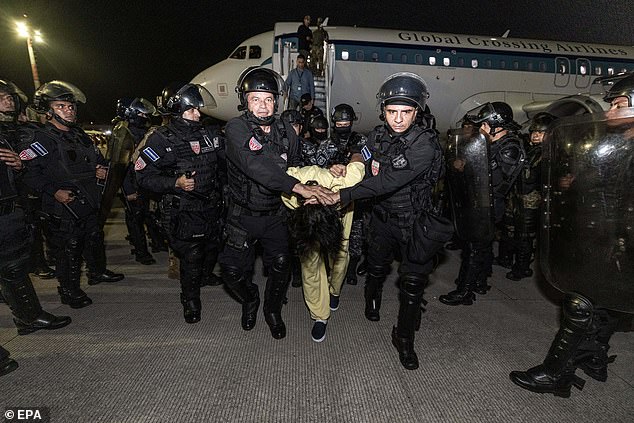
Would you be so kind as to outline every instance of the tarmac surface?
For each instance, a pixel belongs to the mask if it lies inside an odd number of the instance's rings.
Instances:
[[[517,282],[505,279],[506,268],[494,267],[491,291],[470,306],[449,307],[439,302],[437,297],[453,289],[459,263],[459,252],[447,251],[424,294],[428,302],[415,343],[421,367],[413,372],[403,369],[389,337],[396,320],[398,305],[395,266],[384,290],[380,322],[369,322],[363,316],[363,277],[356,286],[345,285],[339,308],[329,320],[325,342],[315,344],[309,335],[312,325],[299,288],[288,287],[288,303],[282,310],[289,334],[282,341],[273,339],[260,311],[256,327],[247,333],[240,328],[240,305],[219,286],[202,288],[203,320],[193,326],[183,321],[178,282],[167,278],[167,253],[156,253],[157,264],[143,267],[131,257],[121,208],[115,210],[105,229],[109,268],[127,275],[121,282],[88,286],[84,275],[82,285],[95,304],[77,311],[60,304],[54,280],[32,279],[46,311],[72,317],[73,323],[65,328],[18,336],[8,307],[0,305],[0,344],[9,350],[21,367],[0,379],[0,412],[7,408],[46,407],[52,422],[539,422],[634,422],[634,333],[618,332],[612,337],[610,354],[618,354],[605,384],[576,372],[587,381],[582,392],[574,388],[569,399],[526,392],[509,381],[509,371],[529,368],[542,362],[558,327],[561,294],[536,277]],[[254,278],[263,296],[264,278],[259,270]]]

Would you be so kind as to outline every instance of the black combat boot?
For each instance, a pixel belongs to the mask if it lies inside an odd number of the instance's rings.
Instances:
[[[251,276],[244,275],[241,269],[232,266],[222,265],[222,274],[224,285],[229,291],[242,305],[241,327],[246,331],[251,330],[256,326],[257,314],[260,303],[259,293],[257,285],[251,283]]]
[[[427,275],[410,273],[402,275],[399,281],[400,289],[399,298],[400,302],[397,326],[393,328],[392,335],[392,342],[398,351],[400,361],[404,368],[411,370],[416,370],[419,366],[418,358],[414,349],[414,338],[415,332],[420,324],[421,309],[421,305],[424,289],[428,282]]]
[[[463,254],[463,260],[462,260],[458,278],[456,281],[457,289],[439,297],[439,301],[444,304],[452,306],[463,305],[472,305],[475,300],[474,290],[478,279],[482,274],[482,265],[478,262],[477,250],[470,248],[468,253]],[[483,282],[486,286],[486,277]],[[483,287],[482,290],[487,289]]]
[[[610,348],[609,341],[616,330],[619,320],[617,316],[605,309],[600,309],[595,311],[592,333],[586,337],[579,347],[575,356],[574,361],[575,365],[591,378],[601,382],[606,382],[608,375],[608,364],[614,362],[616,355],[609,356],[608,352]]]
[[[17,362],[9,357],[9,352],[0,346],[0,376],[3,376],[15,370],[19,367]]]
[[[43,310],[36,293],[30,280],[26,274],[26,270],[23,265],[18,264],[18,267],[10,270],[0,281],[5,298],[14,316],[14,322],[18,330],[18,335],[25,335],[41,329],[52,330],[61,328],[71,323],[71,318],[67,316],[56,316]]]
[[[129,235],[129,241],[133,248],[132,252],[135,256],[136,261],[144,265],[151,265],[156,263],[156,261],[152,256],[148,250],[148,249],[144,226],[144,218],[141,210],[137,210],[139,206],[131,206],[129,211],[126,208],[125,220]]]
[[[116,282],[124,279],[124,274],[116,273],[106,269],[106,258],[104,240],[104,233],[101,231],[90,233],[87,237],[86,247],[84,253],[88,270],[88,285],[95,285],[103,282],[107,283]]]
[[[498,255],[499,256],[495,257],[494,263],[504,268],[511,269],[513,264],[513,247],[510,242],[511,241],[505,240],[500,240],[498,248]]]
[[[359,263],[360,257],[356,256],[351,256],[348,265],[346,274],[344,278],[344,282],[351,285],[357,285],[358,281],[356,272],[358,263]]]
[[[184,311],[184,319],[187,323],[191,324],[199,322],[201,319],[201,303],[200,296],[196,297],[189,294],[187,295],[181,292],[180,298]]]
[[[273,338],[278,339],[283,339],[286,335],[286,328],[281,315],[282,304],[285,299],[288,286],[289,258],[287,255],[280,255],[274,258],[269,270],[269,275],[266,285],[263,311],[266,323],[268,324]]]
[[[365,318],[371,321],[380,321],[380,312],[383,285],[387,277],[387,270],[385,266],[378,266],[367,264],[367,274],[365,282],[364,296],[365,298]]]
[[[563,305],[563,319],[559,330],[543,363],[526,371],[514,371],[509,374],[512,382],[521,387],[530,391],[540,393],[551,393],[557,396],[566,398],[570,396],[571,387],[574,386],[581,390],[585,384],[584,380],[575,375],[574,357],[580,344],[587,335],[592,325],[594,310],[592,304],[587,298],[575,293],[569,294],[565,297]]]
[[[511,271],[506,274],[506,278],[515,281],[519,281],[524,278],[531,277],[534,272],[530,269],[530,265],[533,251],[532,250],[533,238],[529,238],[527,239],[522,239],[518,244],[515,263],[513,263]]]
[[[59,283],[58,290],[62,304],[68,305],[72,308],[82,308],[91,305],[92,301],[80,287],[82,258],[81,254],[82,250],[82,245],[79,239],[72,239],[67,241],[65,247],[56,257],[57,268],[56,273]]]

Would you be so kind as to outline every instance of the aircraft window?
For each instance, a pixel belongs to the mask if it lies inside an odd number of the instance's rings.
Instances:
[[[602,73],[602,68],[600,66],[596,66],[594,71],[595,75],[601,75]]]
[[[451,62],[450,64],[450,58],[443,58],[443,65],[446,66],[450,66]]]
[[[608,68],[608,75],[614,75],[614,68]]]
[[[393,60],[393,54],[391,53],[386,53],[386,61],[388,62],[392,62]]]
[[[492,60],[490,59],[486,59],[485,64],[487,68],[491,68],[492,66]]]
[[[476,59],[472,59],[471,62],[471,67],[473,68],[477,68],[478,66],[478,60]]]
[[[407,63],[408,61],[408,59],[407,54],[402,54],[401,57],[401,62],[403,63]]]
[[[579,68],[579,73],[582,75],[586,75],[587,73],[587,69],[586,65],[580,65]]]
[[[415,63],[419,65],[422,65],[423,63],[423,58],[421,54],[416,54],[415,57]]]
[[[246,58],[246,46],[240,46],[231,54],[230,58],[237,59],[241,60]]]
[[[260,59],[261,57],[261,47],[257,45],[251,45],[253,46],[249,46],[249,59]]]
[[[500,69],[505,69],[506,67],[506,61],[504,60],[500,60],[499,65]]]
[[[364,51],[362,50],[357,50],[356,53],[356,61],[363,61],[364,59]]]
[[[527,69],[528,71],[532,71],[534,67],[532,61],[528,61],[530,62],[527,62]]]
[[[465,64],[464,59],[463,57],[459,57],[458,60],[458,66],[464,66]]]
[[[429,65],[430,65],[434,66],[436,63],[436,58],[432,56],[430,56],[429,59]]]
[[[547,67],[545,62],[541,61],[540,63],[539,61],[539,69],[541,72],[545,72],[547,71]]]
[[[372,55],[372,61],[377,62],[378,62],[379,56],[377,52],[373,52]]]
[[[348,60],[349,58],[349,52],[347,50],[343,50],[341,54],[342,61],[343,60]]]
[[[513,61],[513,69],[518,70],[519,70],[519,62],[517,61]]]
[[[558,73],[561,74],[566,74],[567,72],[567,68],[565,64],[560,62],[558,64]]]

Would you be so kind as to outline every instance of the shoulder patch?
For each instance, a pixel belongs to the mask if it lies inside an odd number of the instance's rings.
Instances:
[[[146,166],[146,164],[144,160],[140,157],[136,160],[134,167],[135,169],[135,171],[139,171],[145,168]]]
[[[372,154],[367,146],[367,145],[361,149],[361,153],[364,161],[368,161],[372,156]]]
[[[251,137],[251,138],[249,141],[249,147],[251,151],[256,151],[261,150],[263,146],[262,145],[255,137]]]
[[[32,149],[28,148],[19,153],[19,155],[20,159],[26,161],[31,160],[37,157],[37,155]]]
[[[193,152],[198,155],[199,154],[200,154],[201,149],[200,142],[198,141],[190,141],[190,146]]]
[[[48,152],[39,142],[35,142],[30,145],[34,151],[38,153],[40,156],[44,156],[48,154]]]
[[[151,147],[147,147],[143,149],[143,153],[154,162],[156,162],[160,157]]]
[[[379,172],[380,167],[380,163],[378,161],[374,160],[372,160],[371,167],[371,171],[373,176],[377,176]]]

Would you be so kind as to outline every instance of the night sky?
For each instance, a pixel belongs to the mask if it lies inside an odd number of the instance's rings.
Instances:
[[[634,0],[534,0],[529,2],[501,1],[431,1],[427,0],[367,1],[294,0],[290,1],[142,1],[0,0],[0,79],[11,79],[31,97],[34,90],[25,40],[16,35],[14,21],[27,12],[31,26],[41,30],[46,40],[46,45],[35,45],[41,82],[60,79],[72,82],[85,92],[88,100],[87,105],[80,109],[80,121],[108,122],[113,116],[117,98],[142,96],[152,101],[170,81],[189,80],[202,70],[227,57],[240,42],[249,37],[272,29],[276,21],[300,21],[304,14],[329,17],[331,25],[372,27],[497,36],[510,28],[510,37],[543,39],[628,45],[634,45]]]

